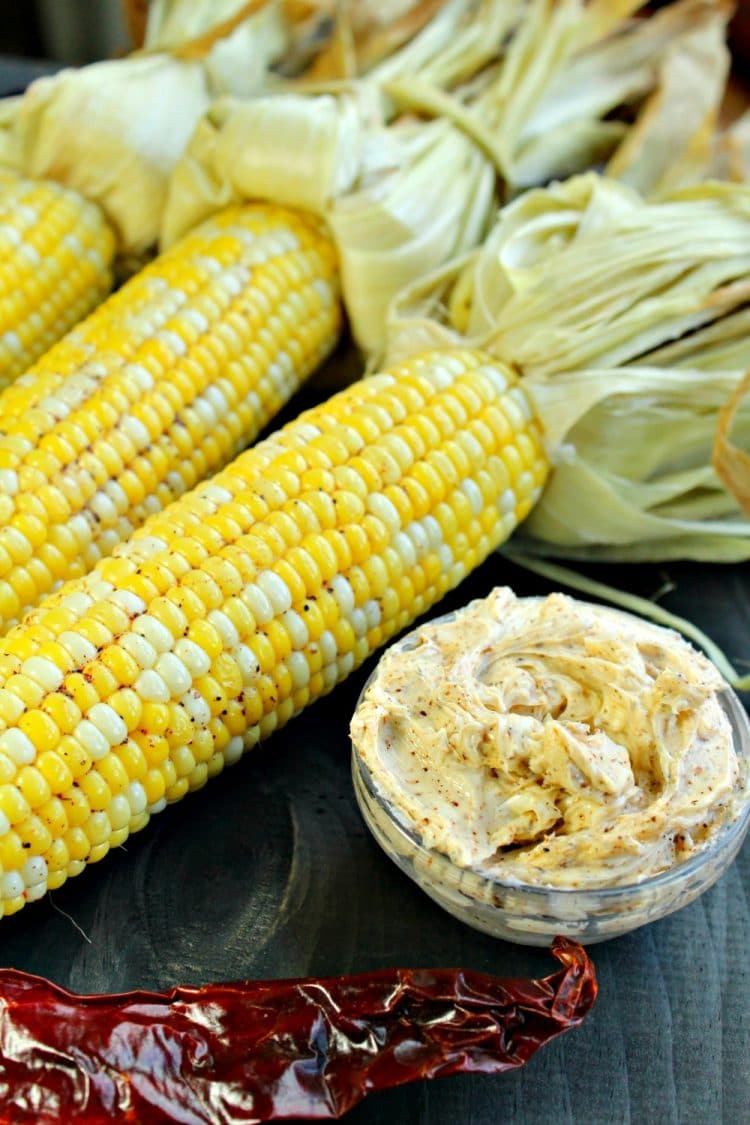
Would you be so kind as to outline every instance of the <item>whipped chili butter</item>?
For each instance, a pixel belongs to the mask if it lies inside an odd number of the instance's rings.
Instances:
[[[352,719],[352,744],[387,803],[428,847],[446,855],[456,865],[481,871],[498,880],[549,887],[591,889],[637,882],[666,870],[707,847],[722,826],[736,817],[748,798],[748,777],[734,746],[732,729],[719,698],[726,685],[715,667],[678,634],[625,613],[555,594],[545,598],[517,598],[509,588],[500,588],[447,619],[425,625],[385,653]]]

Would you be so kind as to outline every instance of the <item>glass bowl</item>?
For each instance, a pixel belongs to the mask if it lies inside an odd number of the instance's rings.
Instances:
[[[399,811],[386,799],[356,749],[352,745],[352,772],[356,800],[370,832],[389,857],[431,898],[460,921],[495,937],[522,945],[547,946],[555,935],[562,935],[589,944],[617,937],[684,907],[713,885],[734,861],[750,826],[750,799],[735,818],[720,829],[709,846],[686,861],[639,882],[598,889],[555,888],[502,881],[477,870],[456,865],[444,854],[425,846],[408,821],[400,817]],[[719,698],[731,725],[738,756],[750,771],[750,720],[737,695],[728,687]],[[411,634],[397,643],[400,647],[413,643]],[[364,687],[360,700],[377,673],[377,667]]]

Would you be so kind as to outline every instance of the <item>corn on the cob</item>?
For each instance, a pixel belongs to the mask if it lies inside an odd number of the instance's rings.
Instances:
[[[427,353],[386,374],[353,385],[239,457],[231,466],[157,515],[92,572],[50,596],[0,641],[0,878],[3,911],[8,915],[102,857],[168,803],[195,789],[343,678],[377,648],[440,598],[507,536],[532,507],[548,471],[539,429],[525,394],[508,369],[479,352]]]
[[[99,208],[74,192],[51,182],[9,178],[0,182],[0,390],[29,367],[106,296],[113,283],[112,265],[115,249],[115,238]]]
[[[318,220],[275,207],[251,205],[230,210],[205,224],[131,280],[0,397],[0,629],[62,581],[86,572],[152,514],[227,462],[260,431],[334,346],[340,326],[336,263],[331,242]]]

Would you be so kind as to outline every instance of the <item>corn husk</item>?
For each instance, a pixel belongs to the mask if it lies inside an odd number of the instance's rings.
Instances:
[[[631,23],[628,17],[643,5],[634,0],[450,0],[407,42],[371,68],[366,78],[337,86],[327,93],[282,94],[257,102],[226,101],[205,115],[174,174],[162,230],[162,245],[169,245],[198,220],[231,201],[258,197],[314,210],[328,219],[339,250],[345,299],[356,342],[375,363],[383,349],[389,304],[397,292],[416,278],[475,245],[487,229],[496,197],[493,182],[499,170],[507,188],[606,158],[629,132],[626,121],[611,119],[616,109],[636,107],[657,89],[667,59],[682,59],[683,40],[703,34],[703,58],[713,58],[715,81],[707,84],[704,100],[713,104],[726,57],[716,40],[728,12],[722,0],[682,0],[652,19]],[[686,143],[697,123],[689,113],[683,130],[676,124],[674,133]],[[356,28],[352,21],[347,42],[353,52],[346,66],[358,62]]]
[[[715,177],[735,182],[750,181],[750,110],[737,119],[732,125],[714,138],[711,169],[712,173]]]
[[[469,139],[445,120],[425,124],[402,123],[367,135],[358,179],[354,190],[336,199],[325,214],[338,246],[343,294],[355,341],[374,363],[385,345],[384,331],[392,298],[404,285],[479,242],[487,230],[495,204],[495,177],[490,163]],[[452,169],[449,178],[444,175],[446,167]]]
[[[590,559],[641,560],[684,558],[734,562],[750,558],[750,521],[744,512],[750,491],[750,406],[745,375],[750,366],[750,186],[711,183],[683,189],[658,202],[647,202],[626,186],[592,173],[527,194],[504,208],[484,247],[406,289],[393,304],[386,361],[392,364],[425,347],[467,345],[484,348],[519,370],[542,420],[555,466],[544,494],[514,541],[519,551]]]
[[[507,198],[524,189],[610,160],[610,172],[646,192],[655,194],[702,177],[711,159],[711,136],[730,63],[723,35],[732,6],[729,0],[681,0],[647,19],[630,21],[626,18],[643,6],[638,0],[532,0],[496,67],[481,75],[480,89],[470,83],[446,95],[446,82],[429,71],[393,78],[385,87],[397,104],[426,113],[441,113],[484,140],[503,179]]]
[[[150,51],[171,51],[180,52],[188,43],[192,50],[207,40],[216,41],[219,37],[224,38],[262,7],[262,0],[189,0],[149,0],[143,47]]]
[[[634,125],[608,163],[606,172],[651,197],[660,197],[683,185],[696,182],[708,176],[712,161],[712,142],[729,71],[730,59],[726,44],[726,26],[734,8],[732,0],[695,0],[691,4],[669,6],[656,19],[647,21],[643,34],[644,45],[649,40],[651,58],[659,60],[657,80]]]
[[[750,519],[717,474],[712,461],[720,413],[727,399],[741,388],[744,372],[652,367],[626,367],[568,372],[546,382],[526,381],[552,443],[557,443],[556,463],[547,487],[524,526],[520,542],[524,550],[568,557],[642,561],[684,558],[728,562],[750,560]],[[750,405],[740,405],[734,423],[735,439],[746,447],[750,445]]]
[[[223,98],[201,119],[183,156],[174,170],[162,224],[161,244],[167,248],[195,224],[229,204],[246,199],[268,199],[280,204],[324,215],[335,197],[352,189],[360,171],[365,133],[369,125],[380,123],[377,106],[368,107],[365,100],[353,95],[305,97],[294,93],[243,101]]]
[[[273,0],[239,23],[226,38],[220,38],[201,57],[181,59],[161,51],[131,55],[126,59],[101,62],[76,70],[70,69],[32,83],[25,95],[4,108],[0,124],[0,162],[29,176],[51,178],[72,187],[100,205],[115,229],[122,254],[140,254],[156,242],[169,176],[202,114],[219,94],[238,85],[244,94],[262,86],[272,64],[284,53],[290,38],[280,5]]]
[[[169,246],[197,221],[232,201],[261,198],[313,211],[327,219],[338,246],[344,298],[356,342],[370,356],[382,351],[388,305],[396,292],[407,282],[478,243],[486,231],[497,202],[494,168],[482,149],[458,127],[441,120],[418,121],[408,116],[389,121],[392,108],[378,75],[400,73],[418,64],[452,82],[464,77],[467,67],[483,68],[490,54],[500,52],[514,12],[519,13],[524,5],[503,0],[452,0],[405,45],[373,71],[373,78],[339,86],[336,93],[279,93],[270,98],[224,100],[205,114],[173,175],[162,228],[162,245]]]
[[[482,249],[400,292],[391,310],[388,353],[393,361],[419,347],[470,341],[537,377],[582,367],[609,367],[625,364],[734,310],[750,299],[750,187],[711,183],[685,189],[660,202],[648,203],[633,190],[594,172],[530,192],[505,207]]]

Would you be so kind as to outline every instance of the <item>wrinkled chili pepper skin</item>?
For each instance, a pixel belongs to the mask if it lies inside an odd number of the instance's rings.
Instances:
[[[133,992],[119,995],[77,996],[41,978],[12,970],[0,970],[0,1121],[4,1125],[126,1122],[141,1125],[169,1122],[215,1125],[258,1122],[295,1117],[327,1119],[341,1116],[367,1093],[418,1079],[469,1071],[495,1073],[522,1066],[540,1046],[581,1021],[595,1000],[597,988],[593,967],[582,947],[559,938],[552,947],[563,968],[543,980],[503,979],[469,971],[396,969],[349,977],[226,984],[197,988],[176,988],[167,993]]]

